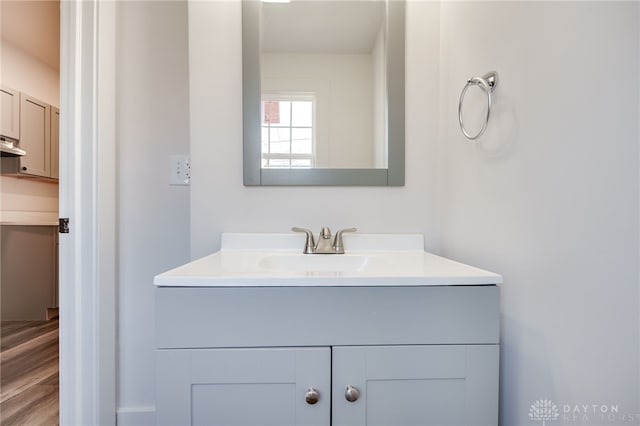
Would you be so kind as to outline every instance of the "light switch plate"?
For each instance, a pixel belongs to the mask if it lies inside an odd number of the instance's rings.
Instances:
[[[190,160],[189,156],[181,155],[170,155],[169,158],[169,185],[190,185]]]

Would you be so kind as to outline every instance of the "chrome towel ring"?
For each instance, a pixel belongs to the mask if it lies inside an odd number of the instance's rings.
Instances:
[[[483,134],[486,129],[490,117],[492,102],[492,94],[498,82],[498,73],[495,71],[491,71],[480,77],[474,77],[468,80],[461,93],[459,101],[458,113],[459,125],[464,136],[471,140],[475,140]],[[462,116],[462,108],[464,97],[468,88],[475,85],[479,86],[487,95],[487,110],[485,119],[481,129],[476,135],[470,135],[465,129]]]

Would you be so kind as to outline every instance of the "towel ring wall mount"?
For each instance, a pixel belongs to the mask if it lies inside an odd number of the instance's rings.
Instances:
[[[473,77],[468,80],[461,93],[459,101],[458,112],[459,125],[464,136],[471,140],[475,140],[483,134],[486,129],[490,117],[492,102],[492,94],[496,87],[498,82],[498,74],[496,71],[492,71],[485,74],[481,77]],[[467,89],[472,86],[479,86],[484,91],[487,96],[487,110],[485,119],[481,129],[476,135],[472,135],[467,132],[464,126],[462,115],[462,106]]]

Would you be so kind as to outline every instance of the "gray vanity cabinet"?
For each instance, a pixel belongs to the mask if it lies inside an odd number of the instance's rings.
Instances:
[[[496,285],[478,286],[201,288],[160,287],[156,289],[157,360],[157,423],[165,425],[252,426],[366,426],[496,426],[498,419],[499,295]]]

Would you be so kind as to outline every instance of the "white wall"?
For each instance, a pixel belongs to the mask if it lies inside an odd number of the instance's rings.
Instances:
[[[425,234],[429,249],[436,249],[438,239],[434,216],[436,210],[435,193],[437,186],[437,156],[434,142],[437,136],[437,121],[438,65],[434,58],[438,58],[438,3],[412,3],[408,5],[407,53],[406,186],[400,188],[244,187],[242,183],[241,20],[241,6],[239,1],[219,2],[204,2],[194,1],[189,3],[189,38],[192,181],[191,192],[191,254],[194,259],[219,249],[221,232],[288,232],[292,225],[312,228],[316,233],[325,224],[334,229],[356,225],[361,232],[415,232]]]
[[[57,183],[40,182],[29,179],[0,176],[0,186],[1,190],[0,201],[0,208],[3,215],[10,212],[15,217],[15,213],[28,212],[58,213],[58,187]]]
[[[26,93],[54,106],[59,106],[59,95],[60,85],[59,70],[53,68],[17,47],[6,39],[2,39],[1,52],[1,66],[2,84]]]
[[[540,398],[551,399],[563,411],[563,404],[617,404],[621,414],[640,414],[639,371],[639,172],[639,18],[638,3],[578,2],[444,2],[441,7],[441,86],[442,254],[502,273],[501,424],[506,426],[532,424],[528,417],[530,405]],[[467,78],[494,69],[501,74],[495,94],[495,108],[487,133],[476,144],[466,141],[457,126],[458,97]],[[603,421],[591,418],[556,422],[564,425],[638,424],[638,420]]]
[[[118,191],[119,292],[118,297],[119,320],[118,397],[118,425],[154,425],[155,345],[154,319],[155,309],[153,276],[189,260],[189,187],[168,186],[168,155],[189,153],[187,27],[186,2],[134,2],[118,2],[117,77],[117,127],[119,178]]]
[[[373,128],[372,57],[368,54],[332,54],[262,53],[261,58],[261,67],[262,89],[267,92],[312,92],[316,94],[316,167],[327,168],[373,168]]]

